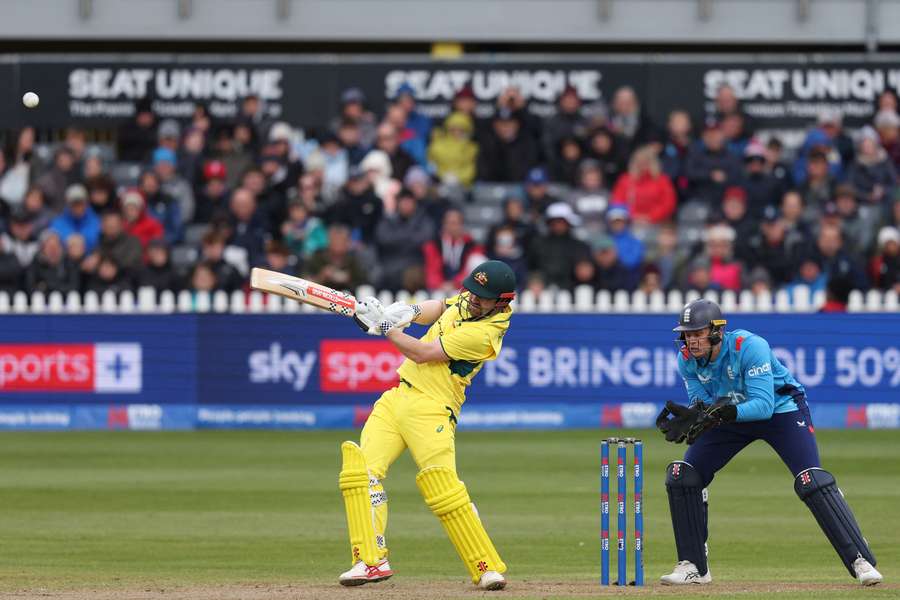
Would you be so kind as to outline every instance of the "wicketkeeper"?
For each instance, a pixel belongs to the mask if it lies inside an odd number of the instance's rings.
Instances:
[[[352,568],[339,576],[340,584],[351,586],[384,580],[392,576],[385,536],[387,517],[387,496],[382,483],[390,466],[407,447],[420,470],[415,481],[428,507],[438,517],[476,586],[490,591],[504,588],[506,567],[492,543],[462,481],[457,476],[455,458],[455,430],[467,389],[485,362],[497,358],[513,312],[509,304],[514,297],[515,277],[510,267],[499,261],[487,261],[476,267],[464,281],[461,293],[445,301],[429,300],[415,306],[397,302],[385,308],[373,298],[362,302],[356,315],[375,335],[384,334],[406,358],[398,370],[400,383],[380,396],[363,428],[359,445],[351,441],[342,443],[343,465],[339,480],[347,514]],[[420,340],[408,335],[401,330],[411,322],[431,326]]]
[[[678,557],[674,571],[660,578],[664,585],[711,583],[707,546],[707,489],[715,474],[746,446],[756,440],[763,440],[775,450],[793,475],[795,492],[805,502],[851,575],[864,586],[882,582],[882,576],[875,568],[876,560],[832,474],[821,468],[814,430],[803,387],[775,357],[765,339],[746,330],[725,331],[726,322],[719,307],[709,300],[701,299],[687,304],[682,311],[675,332],[679,334],[679,370],[684,380],[691,406],[684,406],[669,402],[659,415],[657,425],[669,441],[689,444],[683,460],[672,462],[667,469],[666,484]]]

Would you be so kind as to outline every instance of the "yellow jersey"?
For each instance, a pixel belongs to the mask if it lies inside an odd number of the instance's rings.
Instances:
[[[449,360],[418,364],[407,358],[398,369],[399,377],[413,387],[431,397],[442,400],[452,400],[458,409],[465,400],[465,391],[486,361],[495,359],[501,350],[503,338],[508,329],[513,311],[511,307],[482,320],[464,321],[459,310],[459,295],[444,300],[446,309],[421,339],[424,343],[439,340]]]

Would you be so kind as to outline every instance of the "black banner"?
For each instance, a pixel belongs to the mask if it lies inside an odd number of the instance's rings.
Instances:
[[[496,98],[508,84],[517,86],[529,102],[529,110],[541,116],[552,115],[559,95],[566,85],[573,85],[586,103],[609,101],[615,89],[625,84],[634,87],[652,116],[661,125],[672,108],[685,108],[698,118],[710,111],[717,88],[726,82],[735,89],[745,111],[759,129],[804,129],[824,107],[838,108],[851,128],[872,121],[876,96],[885,89],[900,90],[900,64],[892,62],[735,62],[730,60],[685,62],[591,60],[511,61],[447,61],[317,62],[231,57],[219,61],[204,57],[195,61],[183,56],[169,62],[113,57],[105,62],[26,59],[16,63],[0,63],[0,87],[13,93],[0,95],[0,127],[20,127],[22,118],[39,127],[60,127],[74,122],[85,126],[111,127],[133,115],[137,101],[148,98],[161,117],[187,118],[196,102],[206,103],[215,118],[227,119],[236,115],[241,98],[252,92],[260,96],[267,117],[306,127],[322,126],[337,114],[341,90],[358,86],[366,94],[370,108],[380,115],[401,84],[408,83],[415,89],[421,113],[437,118],[445,117],[455,92],[469,84],[478,100],[480,116],[491,116]],[[36,91],[42,99],[39,108],[25,111],[20,100],[25,91]]]

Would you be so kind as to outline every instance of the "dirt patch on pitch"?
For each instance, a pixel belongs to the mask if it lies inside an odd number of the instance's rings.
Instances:
[[[850,581],[844,584],[786,583],[764,582],[722,583],[687,588],[662,586],[655,583],[641,588],[603,587],[594,582],[514,581],[500,594],[481,591],[459,582],[419,582],[408,580],[367,585],[356,588],[342,588],[333,584],[256,584],[216,586],[156,587],[65,590],[61,591],[36,589],[0,592],[0,599],[46,598],[57,600],[295,600],[408,600],[431,599],[440,600],[494,597],[507,600],[522,599],[583,598],[626,594],[644,596],[665,596],[689,594],[698,597],[711,597],[776,594],[790,592],[828,592],[843,591],[852,595],[858,588]],[[883,584],[875,589],[900,591],[900,584]]]

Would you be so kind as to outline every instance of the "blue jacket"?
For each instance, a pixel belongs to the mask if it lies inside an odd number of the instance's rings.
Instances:
[[[804,388],[777,359],[765,339],[746,330],[736,330],[724,333],[720,353],[715,360],[704,366],[690,355],[684,347],[679,355],[678,364],[691,404],[700,401],[711,403],[723,398],[729,398],[737,407],[737,422],[766,420],[776,413],[784,413],[797,410],[797,406],[791,395],[783,388],[790,386],[804,393]]]
[[[80,218],[76,219],[67,205],[64,212],[51,221],[50,225],[50,229],[58,233],[62,242],[65,243],[66,239],[74,233],[80,234],[85,238],[86,254],[90,254],[95,248],[99,240],[100,234],[100,220],[90,206],[86,207],[85,214]]]

